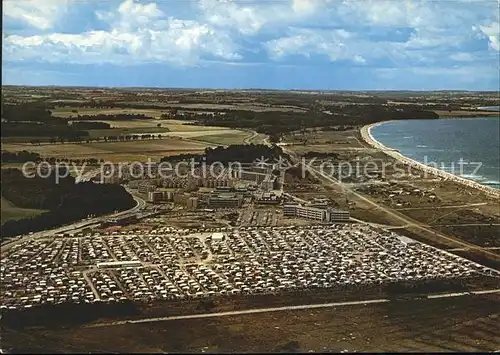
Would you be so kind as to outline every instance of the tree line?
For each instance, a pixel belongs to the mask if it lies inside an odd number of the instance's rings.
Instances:
[[[192,114],[186,113],[175,117],[176,119],[194,121],[201,125],[251,129],[269,135],[275,141],[281,134],[308,128],[342,126],[359,126],[386,120],[421,119],[436,119],[440,117],[434,112],[424,110],[419,107],[410,105],[404,108],[398,108],[387,106],[371,105],[335,105],[327,106],[323,105],[315,110],[304,112],[281,112],[277,111],[265,112],[258,112],[239,110],[227,110],[209,114]]]
[[[47,162],[52,165],[54,165],[57,163],[66,163],[71,164],[80,165],[85,163],[89,165],[96,165],[100,163],[104,163],[104,159],[90,158],[85,158],[77,159],[61,157],[44,157],[37,153],[24,150],[23,151],[17,152],[1,151],[1,158],[2,162],[7,163],[19,163],[34,162],[36,163]]]
[[[96,121],[112,121],[135,120],[154,119],[143,114],[117,114],[79,115],[75,118],[54,117],[49,109],[50,105],[42,102],[34,102],[15,105],[4,105],[2,113],[1,132],[2,137],[42,137],[46,138],[50,137],[51,143],[60,142],[81,142],[89,138],[89,130],[106,129],[111,129],[110,123]],[[36,144],[40,144],[39,138],[34,138],[32,143]]]
[[[52,137],[47,141],[42,141],[39,139],[33,139],[29,141],[33,145],[40,145],[43,143],[49,144],[66,143],[81,143],[104,142],[113,142],[126,141],[137,140],[160,139],[164,138],[162,134],[132,134],[130,135],[110,135],[99,137],[100,136],[92,137],[76,137],[68,138],[63,136],[61,137]]]
[[[270,147],[266,145],[258,144],[247,144],[245,145],[231,145],[227,147],[220,146],[213,148],[209,147],[205,149],[204,154],[183,154],[163,157],[160,161],[163,162],[170,162],[185,161],[193,159],[196,162],[204,162],[209,165],[215,162],[220,162],[225,165],[226,165],[232,162],[239,162],[243,164],[249,164],[254,162],[263,158],[271,164],[280,157],[287,158],[289,159],[289,156],[283,152],[281,148],[277,146]]]
[[[1,227],[1,234],[3,238],[52,228],[86,218],[89,214],[100,215],[111,213],[117,210],[125,210],[133,207],[135,203],[133,198],[122,186],[113,184],[95,184],[91,182],[86,182],[75,184],[75,179],[70,176],[64,177],[64,171],[59,171],[59,180],[57,184],[55,170],[52,170],[48,179],[37,176],[31,178],[25,177],[20,169],[1,169],[2,196],[18,207],[49,210],[49,211],[31,218],[6,222]],[[66,169],[60,166],[59,169]]]

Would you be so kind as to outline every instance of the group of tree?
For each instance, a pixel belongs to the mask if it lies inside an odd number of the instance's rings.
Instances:
[[[42,161],[42,159],[38,153],[30,152],[23,150],[24,151],[16,152],[2,151],[1,154],[1,161],[4,163],[17,163],[34,162],[38,162]]]
[[[2,112],[2,121],[9,122],[33,122],[46,123],[57,124],[58,118],[53,117],[50,110],[42,103],[37,102],[33,103],[27,103],[16,105],[4,105]]]
[[[118,113],[116,114],[107,114],[85,115],[77,115],[71,118],[71,120],[76,121],[116,121],[139,120],[151,120],[155,118],[141,114],[136,114]]]
[[[311,151],[307,151],[303,156],[304,158],[309,159],[315,158],[322,159],[330,159],[339,160],[339,155],[338,153],[330,152],[323,152]]]
[[[77,130],[65,123],[64,125],[58,124],[24,122],[1,122],[1,137],[38,137],[42,138],[55,137],[59,137],[64,140],[73,140],[86,137],[90,134],[84,130]]]
[[[104,142],[113,142],[124,141],[139,140],[158,139],[162,139],[164,135],[158,134],[133,134],[131,135],[109,135],[100,137],[98,136],[93,137],[87,136],[88,137],[75,136],[63,137],[65,136],[56,137],[52,137],[48,140],[43,141],[39,139],[33,139],[29,141],[33,145],[41,145],[42,143],[49,144],[79,143]]]
[[[340,125],[336,126],[330,126],[322,127],[321,130],[324,131],[344,131],[348,130],[353,129],[353,126],[345,125]]]
[[[102,121],[137,120],[153,119],[152,117],[141,114],[114,114],[80,115],[72,118],[54,117],[51,111],[47,108],[47,104],[39,102],[34,102],[15,105],[5,105],[2,112],[1,131],[1,137],[34,137],[30,143],[37,145],[47,140],[51,143],[80,142],[93,140],[88,131],[95,130],[106,130],[111,129],[111,124]],[[142,135],[141,139],[150,139],[158,137],[153,135]],[[125,140],[138,139],[139,137],[128,136],[117,140]],[[104,140],[113,140],[113,135],[108,135]]]
[[[192,159],[196,162],[204,162],[209,165],[215,162],[219,162],[225,165],[229,163],[238,162],[244,164],[253,163],[264,158],[270,165],[281,157],[289,159],[288,155],[284,153],[280,147],[276,146],[268,147],[270,146],[259,144],[248,144],[246,145],[231,145],[227,147],[220,146],[213,148],[210,147],[206,148],[204,154],[183,154],[163,157],[160,162],[188,161]]]
[[[269,111],[259,112],[240,110],[219,110],[215,113],[198,113],[194,114],[186,113],[175,118],[177,119],[194,121],[202,125],[252,129],[270,136],[274,142],[278,141],[281,134],[306,128],[321,127],[338,127],[329,129],[341,130],[345,127],[363,125],[386,120],[419,119],[436,119],[440,117],[433,111],[427,111],[416,105],[409,105],[404,108],[373,104],[366,105],[342,105],[322,106],[316,110],[300,112],[293,112]]]
[[[106,129],[111,129],[111,125],[110,124],[106,122],[94,121],[78,121],[74,120],[76,121],[71,121],[71,125],[74,129],[85,130]]]
[[[42,209],[49,211],[31,218],[13,221],[7,221],[1,228],[2,238],[48,229],[85,218],[88,214],[101,215],[110,213],[116,210],[123,210],[133,207],[135,203],[133,198],[122,186],[113,184],[96,184],[89,182],[75,184],[75,180],[72,176],[61,177],[67,175],[63,172],[59,172],[59,182],[56,178],[56,171],[52,170],[50,176],[46,178],[38,176],[31,178],[25,177],[19,169],[1,169],[2,196],[20,208]]]
[[[101,137],[102,140],[107,141],[126,141],[137,140],[160,139],[164,137],[160,134],[133,134],[129,135],[113,135]]]
[[[37,153],[24,150],[19,152],[1,151],[1,161],[4,163],[18,163],[33,162],[37,163],[46,162],[52,165],[56,165],[58,163],[63,163],[79,165],[84,164],[92,165],[96,165],[100,163],[104,163],[104,159],[90,158],[85,158],[79,159],[60,157],[44,157]]]
[[[8,326],[15,329],[21,329],[26,327],[41,326],[47,327],[76,326],[88,323],[103,318],[131,317],[140,314],[140,306],[132,301],[126,300],[126,301],[111,303],[79,303],[67,302],[55,305],[48,303],[27,309],[5,310],[2,313],[2,321]]]

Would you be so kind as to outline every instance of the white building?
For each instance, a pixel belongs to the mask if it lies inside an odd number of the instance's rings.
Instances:
[[[350,219],[350,213],[351,212],[342,210],[334,209],[329,209],[327,213],[327,220],[330,221],[349,221]]]
[[[225,236],[225,234],[221,232],[214,232],[211,237],[212,241],[220,241],[224,240]]]
[[[293,205],[284,205],[283,210],[283,215],[291,217],[298,217],[328,222],[333,221],[347,221],[350,219],[350,215],[349,211],[321,208],[311,206]]]

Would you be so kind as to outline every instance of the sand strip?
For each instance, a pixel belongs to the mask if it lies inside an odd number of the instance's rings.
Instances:
[[[407,157],[403,155],[398,151],[385,146],[373,138],[370,131],[373,127],[390,121],[385,121],[363,126],[360,131],[361,136],[365,142],[373,148],[381,150],[387,155],[392,157],[398,161],[404,164],[437,177],[457,182],[469,187],[477,189],[487,194],[489,197],[500,198],[500,190],[487,186],[481,184],[477,182],[467,179],[458,176],[423,164]]]

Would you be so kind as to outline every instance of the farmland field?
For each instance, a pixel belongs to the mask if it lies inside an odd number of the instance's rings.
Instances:
[[[158,119],[164,111],[160,110],[132,109],[100,109],[88,108],[78,109],[78,113],[74,113],[71,108],[63,108],[53,110],[54,116],[67,117],[73,117],[79,114],[89,115],[108,114],[142,114],[153,117],[155,119],[144,119],[112,121],[100,120],[98,121],[108,123],[113,128],[108,130],[89,130],[90,137],[115,136],[133,134],[159,134],[178,137],[198,139],[204,141],[216,144],[235,144],[242,143],[249,133],[224,127],[217,127],[193,125],[191,121],[187,121],[167,119]],[[210,135],[221,135],[220,142],[215,140],[211,137],[204,137]]]
[[[37,153],[45,157],[64,158],[80,159],[85,158],[91,158],[102,159],[114,162],[136,160],[144,161],[150,158],[154,160],[167,155],[173,155],[185,153],[198,153],[203,152],[205,148],[213,145],[209,143],[199,142],[174,138],[162,138],[164,139],[144,140],[121,142],[103,142],[81,143],[51,144],[34,145],[18,143],[12,143],[2,144],[2,149],[12,152],[16,152],[26,150]]]
[[[44,210],[34,209],[21,208],[17,207],[12,203],[3,197],[1,197],[1,224],[3,224],[9,220],[16,220],[34,216],[42,213],[47,211]]]
[[[193,137],[193,139],[206,142],[215,144],[220,145],[243,144],[245,140],[249,135],[248,133],[240,131],[234,131],[232,132],[226,133],[210,134],[206,134],[198,136]]]

